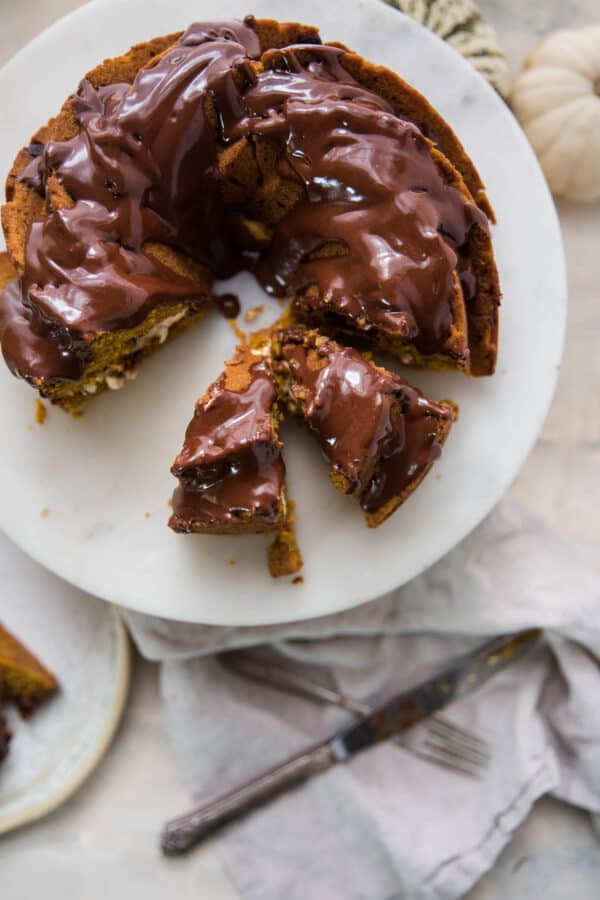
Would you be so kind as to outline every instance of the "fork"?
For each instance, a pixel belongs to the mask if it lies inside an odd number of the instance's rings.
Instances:
[[[393,740],[418,757],[470,777],[479,778],[488,766],[490,759],[490,751],[487,741],[442,716],[434,716],[427,720],[427,724],[404,733]],[[358,717],[372,712],[370,705],[315,682],[305,676],[274,663],[266,663],[258,660],[246,651],[231,651],[218,657],[222,664],[230,671],[281,691],[289,691],[307,698],[343,708]]]

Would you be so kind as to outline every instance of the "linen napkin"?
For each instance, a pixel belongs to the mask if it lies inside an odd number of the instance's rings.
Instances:
[[[425,573],[403,587],[364,606],[335,615],[282,626],[239,628],[188,625],[124,611],[137,645],[147,658],[162,661],[161,684],[165,724],[180,772],[198,802],[232,788],[330,732],[349,718],[346,712],[247,681],[224,669],[217,656],[223,650],[251,646],[354,698],[372,703],[424,679],[488,636],[541,624],[547,631],[546,645],[498,675],[477,693],[450,706],[445,715],[489,741],[493,751],[490,767],[479,781],[439,767],[392,741],[372,749],[281,797],[228,828],[218,839],[229,870],[244,900],[450,900],[462,896],[493,863],[537,798],[547,792],[600,815],[600,563],[594,550],[569,543],[509,501],[504,501],[471,536]]]

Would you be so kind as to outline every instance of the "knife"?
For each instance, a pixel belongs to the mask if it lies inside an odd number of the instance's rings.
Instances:
[[[339,763],[344,763],[355,754],[409,728],[455,701],[475,691],[493,676],[540,644],[542,636],[541,629],[531,629],[514,635],[495,638],[457,660],[436,676],[380,705],[328,739],[280,764],[237,789],[166,823],[161,836],[161,846],[164,853],[170,855],[182,854],[218,829],[285,790]]]

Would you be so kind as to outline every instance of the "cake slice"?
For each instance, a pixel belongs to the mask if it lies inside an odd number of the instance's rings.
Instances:
[[[278,433],[280,418],[279,406],[268,359],[255,350],[243,345],[227,364],[225,370],[196,403],[194,415],[187,429],[182,449],[170,469],[180,482],[174,493],[170,527],[177,532],[194,532],[222,534],[277,532],[286,524],[287,509],[284,484],[285,470]]]
[[[56,678],[44,667],[37,658],[0,624],[0,683],[3,699],[14,702],[23,716],[28,717],[49,697],[56,692],[58,685]]]
[[[316,436],[329,463],[331,479],[338,489],[357,498],[371,528],[378,526],[415,490],[440,454],[441,447],[455,418],[455,407],[449,403],[433,403],[397,375],[377,366],[354,349],[342,346],[313,329],[295,326],[274,332],[272,352],[274,371],[282,398],[290,410],[304,419]]]

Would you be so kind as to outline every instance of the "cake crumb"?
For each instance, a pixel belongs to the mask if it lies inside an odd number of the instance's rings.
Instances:
[[[167,502],[167,504],[168,508],[172,510],[173,508],[173,502],[171,497]]]
[[[229,561],[229,565],[232,566],[236,565],[237,561],[234,559],[230,559]]]
[[[244,319],[246,322],[250,322],[254,321],[257,317],[263,313],[264,309],[264,305],[260,304],[247,310],[244,315]]]
[[[300,575],[296,575],[292,580],[292,584],[300,584],[304,583],[304,577]]]
[[[45,406],[39,398],[36,398],[35,417],[37,425],[43,425],[46,420],[47,416],[47,410]]]
[[[149,512],[145,512],[145,518],[147,519],[151,518],[151,513]]]
[[[242,331],[234,320],[228,319],[227,321],[236,337],[243,345],[247,342],[247,335]]]
[[[435,477],[437,481],[438,480],[441,480],[442,476],[441,473],[436,473]]]
[[[302,569],[303,559],[296,540],[294,525],[294,514],[295,506],[293,501],[288,501],[288,509],[287,520],[267,550],[269,571],[273,578],[297,573]]]
[[[50,512],[50,508],[46,507],[42,509],[40,514],[42,518],[47,518]]]

